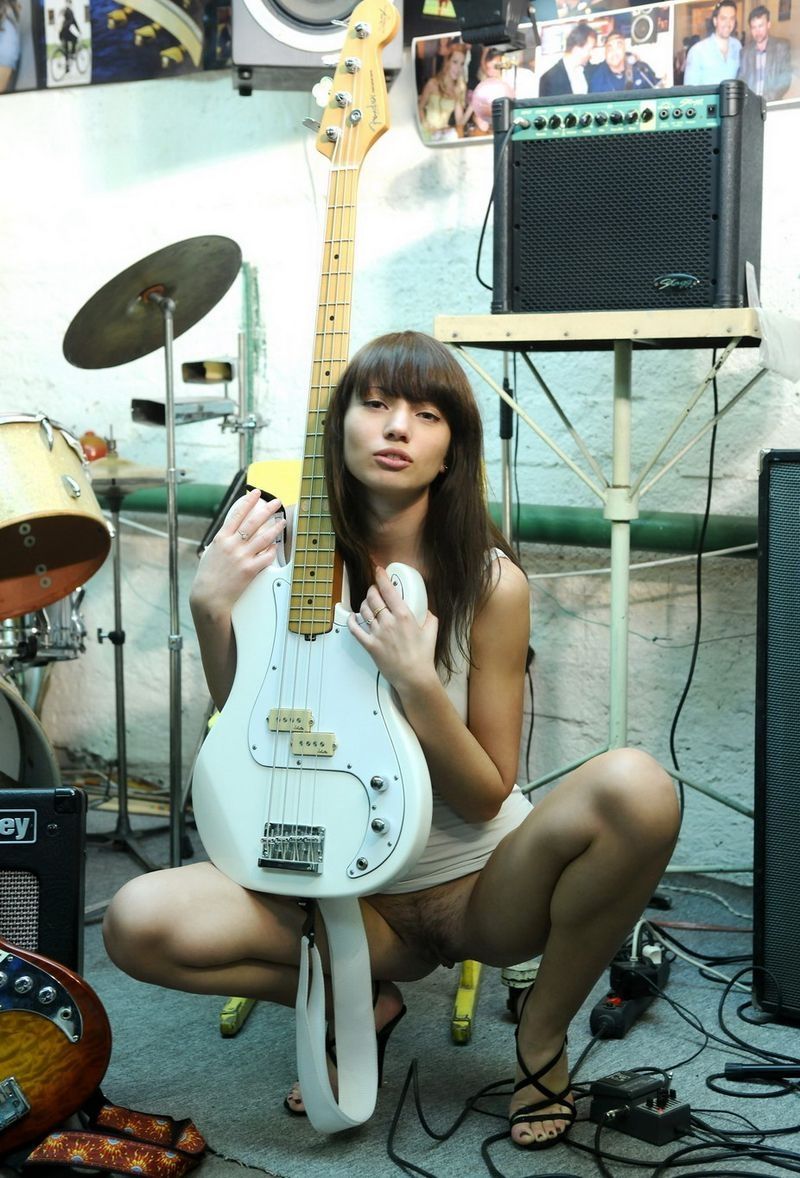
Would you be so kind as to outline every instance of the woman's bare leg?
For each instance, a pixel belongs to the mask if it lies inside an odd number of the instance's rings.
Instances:
[[[604,753],[573,772],[537,805],[529,818],[500,844],[478,878],[464,913],[465,956],[500,965],[542,953],[536,984],[524,1008],[518,1032],[519,1048],[530,1072],[535,1072],[558,1052],[570,1022],[644,908],[668,862],[678,832],[679,816],[674,789],[668,775],[646,754],[627,748]],[[515,1125],[511,1134],[522,1145],[561,1132],[566,1125],[556,1105],[552,1122]],[[550,1090],[560,1091],[568,1082],[568,1064],[564,1055],[542,1080]],[[542,1097],[532,1087],[525,1087],[512,1099],[511,1112]]]
[[[103,931],[108,954],[121,969],[141,981],[187,992],[254,998],[292,1007],[296,998],[301,935],[307,915],[294,899],[247,891],[205,862],[139,876],[124,886],[114,898],[106,914]],[[413,979],[430,972],[431,964],[411,954],[383,918],[365,901],[361,905],[370,954],[371,971],[375,979]],[[402,997],[396,986],[385,980],[375,1007],[376,1028],[380,1030],[401,1009]],[[317,920],[315,935],[326,973],[330,967],[323,923]],[[298,1111],[303,1107],[298,1094],[291,1103]]]

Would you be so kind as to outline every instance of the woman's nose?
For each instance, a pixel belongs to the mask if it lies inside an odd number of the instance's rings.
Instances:
[[[396,438],[400,437],[407,438],[409,434],[409,416],[408,411],[404,408],[396,408],[392,410],[386,423],[384,433],[389,437]]]

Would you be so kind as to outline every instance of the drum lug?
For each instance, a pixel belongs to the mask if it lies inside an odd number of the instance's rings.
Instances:
[[[75,479],[68,475],[64,474],[62,477],[62,481],[67,491],[75,500],[81,496],[81,490],[80,486]]]
[[[45,435],[45,439],[48,449],[52,452],[54,443],[54,433],[50,422],[47,417],[42,417],[40,421],[40,427]]]

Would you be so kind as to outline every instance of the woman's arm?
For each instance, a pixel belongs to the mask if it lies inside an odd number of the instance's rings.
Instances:
[[[202,556],[190,594],[190,605],[199,643],[203,668],[211,697],[218,708],[222,708],[230,692],[236,670],[236,648],[231,622],[232,609],[241,594],[259,572],[275,561],[276,541],[285,526],[285,520],[275,514],[283,506],[278,499],[263,501],[257,488],[236,501],[214,539]]]
[[[387,607],[367,633],[350,617],[350,630],[370,652],[380,670],[396,689],[407,717],[423,748],[434,784],[440,796],[468,822],[483,822],[495,816],[515,783],[521,734],[525,669],[529,637],[529,586],[524,573],[509,560],[498,560],[495,566],[495,582],[473,625],[471,637],[472,668],[470,672],[468,724],[462,722],[439,679],[433,660],[437,623],[431,613],[420,628],[382,569],[377,571],[376,584],[368,590],[364,612],[374,615],[384,602]]]

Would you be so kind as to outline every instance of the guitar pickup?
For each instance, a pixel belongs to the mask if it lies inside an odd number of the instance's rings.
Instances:
[[[272,708],[268,714],[268,725],[269,731],[278,732],[310,732],[313,727],[313,713],[307,709],[290,709]]]
[[[293,732],[290,742],[291,753],[300,756],[333,756],[336,750],[335,733],[323,733]]]

